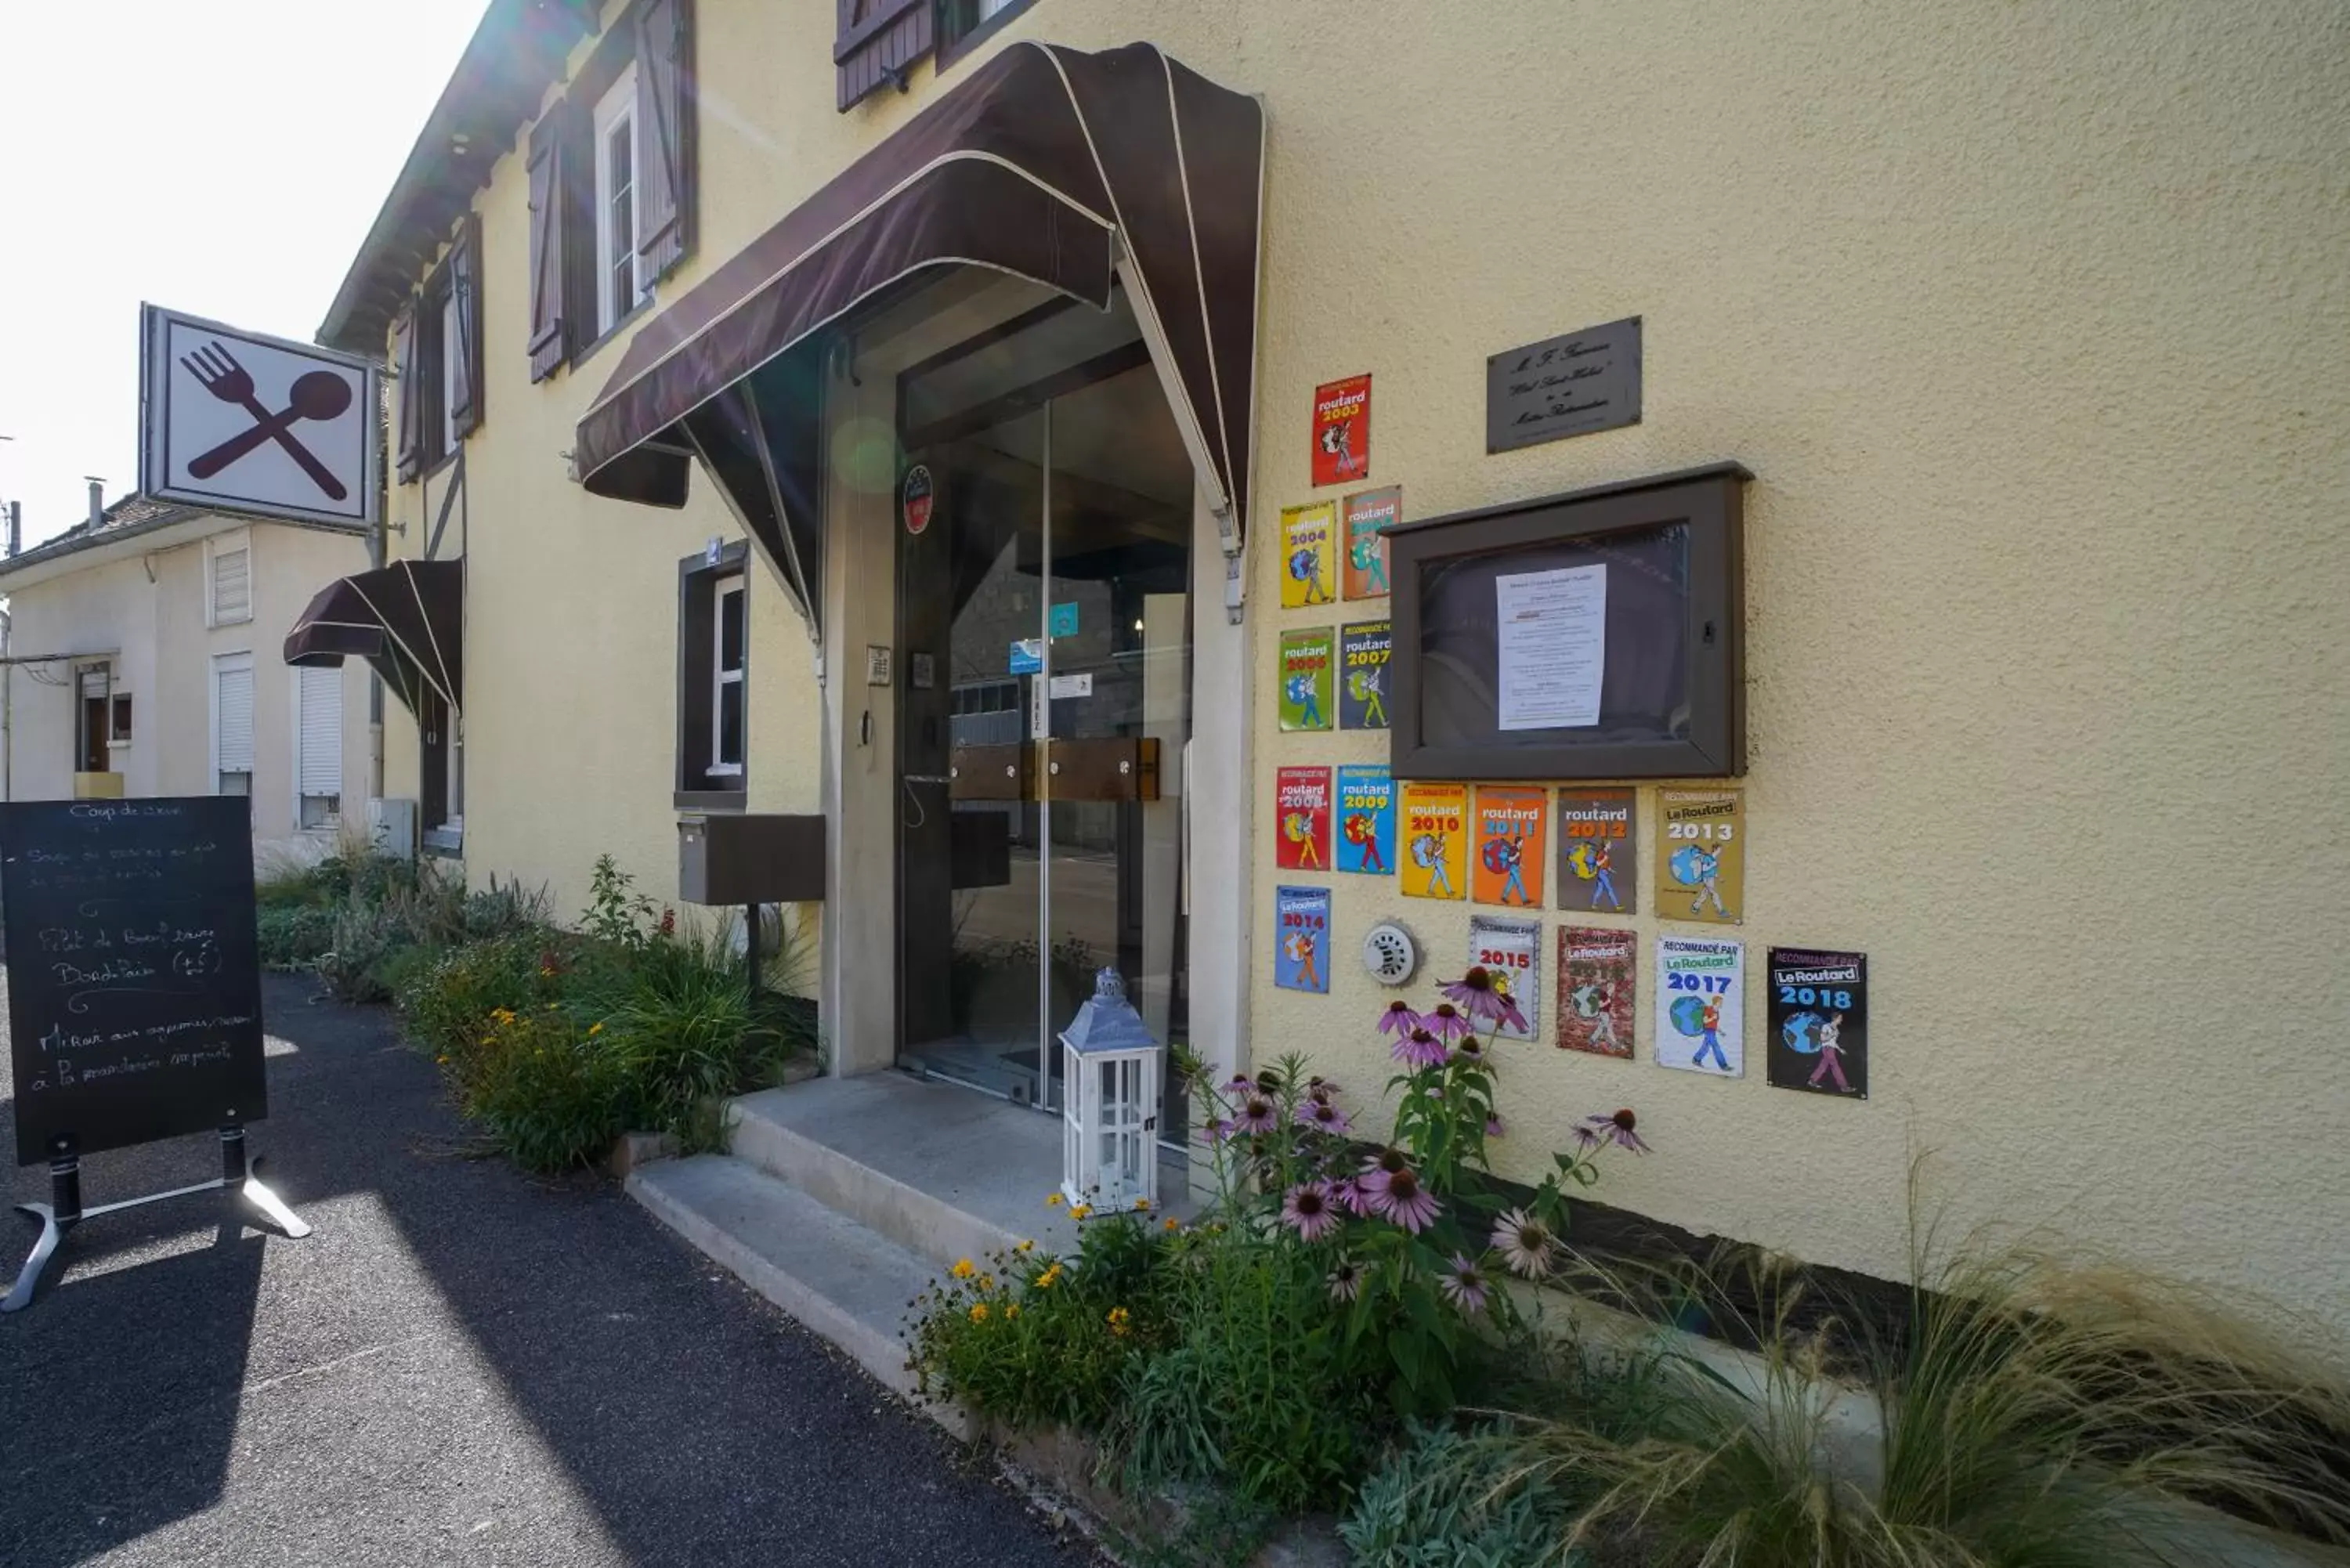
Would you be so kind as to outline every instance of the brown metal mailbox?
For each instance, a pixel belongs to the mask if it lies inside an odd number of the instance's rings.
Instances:
[[[950,771],[950,798],[959,800],[996,800],[1015,801],[1034,799],[1034,750],[1028,744],[958,744],[953,748]]]
[[[827,859],[826,820],[821,815],[744,814],[688,814],[679,817],[679,898],[685,902],[718,906],[820,901],[825,898]]]
[[[1154,801],[1159,798],[1159,742],[1154,736],[1097,739],[1056,739],[1050,742],[1046,765],[1050,794],[1055,800],[1106,801]]]

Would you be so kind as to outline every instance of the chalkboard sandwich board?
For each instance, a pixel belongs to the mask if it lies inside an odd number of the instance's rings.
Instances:
[[[0,899],[4,899],[17,1161],[27,1165],[262,1120],[266,1105],[249,801],[237,796],[23,802],[0,804]]]

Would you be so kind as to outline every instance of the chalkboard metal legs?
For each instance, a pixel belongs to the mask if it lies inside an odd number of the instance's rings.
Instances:
[[[40,1220],[42,1231],[5,1300],[0,1300],[0,1313],[15,1313],[31,1305],[42,1276],[56,1256],[65,1231],[83,1219],[79,1184],[78,1158],[68,1154],[51,1161],[52,1203],[18,1205],[18,1210]]]
[[[0,1300],[0,1313],[17,1313],[32,1303],[43,1275],[56,1257],[66,1231],[86,1220],[105,1214],[197,1193],[224,1192],[245,1202],[288,1238],[307,1238],[313,1229],[256,1175],[262,1162],[257,1156],[248,1159],[244,1128],[233,1127],[221,1128],[222,1177],[167,1191],[84,1209],[81,1201],[78,1158],[68,1155],[51,1161],[52,1203],[18,1205],[19,1210],[40,1220],[43,1230],[6,1297]]]

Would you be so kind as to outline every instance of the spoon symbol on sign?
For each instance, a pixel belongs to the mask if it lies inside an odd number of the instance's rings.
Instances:
[[[338,418],[348,410],[353,398],[348,380],[331,371],[321,370],[306,373],[293,382],[288,408],[276,414],[264,413],[254,426],[193,459],[186,470],[192,478],[207,479],[264,443],[273,440],[290,441],[290,426],[303,421],[324,421]],[[339,486],[328,493],[339,494]]]

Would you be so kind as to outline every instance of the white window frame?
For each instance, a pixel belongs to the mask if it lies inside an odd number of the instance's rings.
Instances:
[[[597,267],[597,337],[611,331],[651,293],[637,247],[640,213],[642,152],[641,127],[636,123],[637,65],[632,61],[598,101],[592,117],[595,209],[594,224]],[[629,198],[629,233],[624,237],[614,233],[610,208],[618,188],[609,146],[612,134],[623,122],[629,127],[629,155],[627,177]],[[613,275],[622,254],[619,245],[624,244],[630,269],[631,298],[617,299]]]
[[[209,747],[211,794],[222,794],[221,714],[219,697],[221,675],[242,669],[249,677],[255,670],[254,655],[248,649],[215,655],[211,661],[208,701],[210,710]],[[247,782],[246,794],[249,800],[254,794],[256,782],[258,735],[254,736],[255,755],[243,771]],[[253,715],[257,729],[257,710]],[[254,706],[257,709],[257,691]]]
[[[746,679],[750,636],[747,597],[747,573],[737,572],[715,578],[712,584],[712,614],[710,742],[711,753],[707,773],[712,776],[737,777],[743,775],[748,749],[749,713]],[[723,754],[723,707],[725,687],[734,685],[742,693],[742,759],[727,763]],[[725,669],[723,647],[726,599],[731,596],[740,598],[743,606],[742,643],[739,664],[732,670]]]
[[[244,529],[214,535],[206,541],[203,580],[205,625],[210,628],[246,624],[254,620],[255,594],[255,569],[250,533]],[[216,570],[220,556],[243,551],[245,576],[245,607],[243,614],[224,616],[219,613]]]

